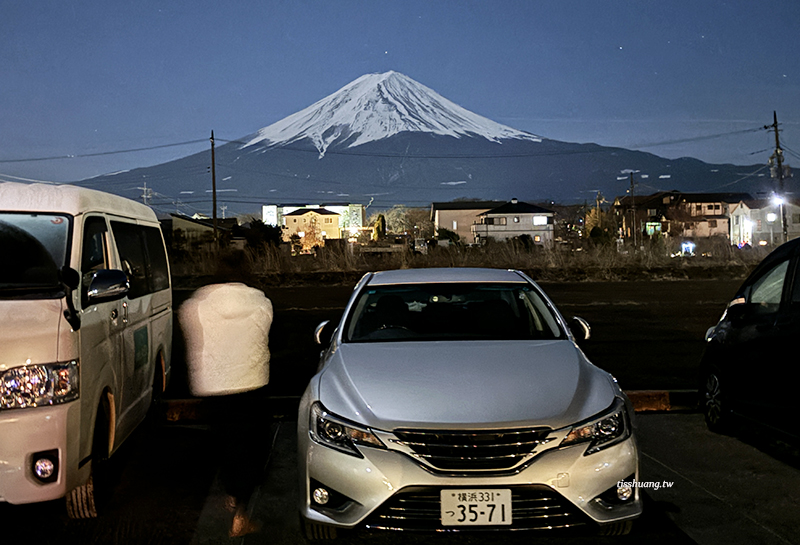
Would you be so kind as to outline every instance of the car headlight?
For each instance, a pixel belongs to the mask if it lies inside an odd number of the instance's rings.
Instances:
[[[355,424],[328,413],[320,403],[316,402],[311,406],[309,428],[310,434],[313,440],[321,444],[348,454],[363,457],[355,445],[363,445],[378,448],[385,448],[384,444],[368,429]]]
[[[77,361],[61,363],[26,365],[9,369],[0,374],[0,409],[14,409],[52,405],[64,403],[77,399],[79,395],[79,370]]]
[[[617,397],[614,403],[609,410],[584,422],[575,425],[559,445],[563,447],[583,443],[589,443],[584,455],[589,455],[625,440],[631,435],[631,427],[624,401]]]

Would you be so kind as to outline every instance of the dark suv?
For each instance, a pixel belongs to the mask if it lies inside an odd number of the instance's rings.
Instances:
[[[702,362],[701,401],[708,426],[712,431],[731,432],[733,421],[743,419],[753,420],[797,438],[798,434],[796,411],[797,380],[800,376],[797,345],[800,334],[800,239],[795,239],[777,248],[760,263],[739,289],[717,325],[709,329],[706,335],[707,342]]]

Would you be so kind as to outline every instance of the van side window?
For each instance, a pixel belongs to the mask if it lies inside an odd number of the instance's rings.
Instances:
[[[122,222],[112,221],[111,225],[124,272],[128,275],[130,286],[128,297],[132,299],[157,291],[169,288],[169,278],[167,260],[162,237],[159,229],[155,227],[150,227]]]
[[[128,299],[134,299],[149,293],[146,271],[147,267],[143,243],[139,225],[112,221],[111,225],[122,266],[122,270],[127,274],[130,287],[128,294]]]
[[[154,227],[143,227],[146,250],[149,259],[152,291],[158,291],[168,289],[170,285],[168,262],[163,239],[160,230]]]
[[[87,217],[84,224],[82,248],[81,263],[81,270],[84,286],[88,283],[91,278],[92,273],[98,270],[108,268],[108,254],[106,244],[106,239],[107,227],[104,217]]]

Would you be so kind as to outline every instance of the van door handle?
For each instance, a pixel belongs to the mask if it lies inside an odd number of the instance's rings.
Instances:
[[[127,302],[123,302],[122,306],[123,310],[123,317],[122,319],[123,323],[128,323],[128,304]]]

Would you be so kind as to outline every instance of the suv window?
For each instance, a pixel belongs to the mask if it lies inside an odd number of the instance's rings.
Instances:
[[[788,268],[789,260],[784,260],[762,276],[751,286],[750,303],[762,306],[769,310],[776,310],[780,304],[786,275]]]

